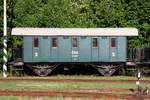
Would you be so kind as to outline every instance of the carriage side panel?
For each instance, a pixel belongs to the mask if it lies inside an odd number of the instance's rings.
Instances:
[[[127,59],[127,41],[126,37],[119,37],[118,40],[118,45],[117,43],[118,47],[118,51],[117,49],[118,53],[118,57],[117,61],[120,62],[125,62]]]
[[[99,61],[104,62],[109,62],[110,60],[109,53],[110,49],[109,44],[109,37],[101,37],[99,43]]]
[[[26,36],[24,36],[23,39],[23,61],[26,62],[32,62],[33,61],[32,54],[33,54],[32,49],[32,37]]]
[[[71,62],[71,38],[67,36],[62,36],[64,37],[59,37],[59,62]]]
[[[79,62],[90,62],[91,60],[91,37],[79,37]]]

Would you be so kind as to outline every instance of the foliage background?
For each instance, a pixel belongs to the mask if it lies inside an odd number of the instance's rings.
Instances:
[[[129,38],[129,47],[150,47],[150,0],[7,0],[8,27],[8,31],[9,35],[8,38],[9,60],[13,59],[12,58],[12,53],[11,51],[12,47],[16,47],[21,45],[21,38],[19,37],[12,37],[10,34],[12,28],[15,27],[134,27],[138,28],[139,32],[139,37]],[[3,25],[3,0],[1,0],[0,3],[0,33],[2,34],[3,33],[2,29]],[[0,40],[0,46],[2,49],[2,35],[1,34]],[[2,62],[2,51],[0,51],[0,62]]]

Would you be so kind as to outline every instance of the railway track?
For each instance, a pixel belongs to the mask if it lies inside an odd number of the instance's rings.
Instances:
[[[97,98],[104,98],[108,100],[109,99],[118,99],[133,100],[149,100],[150,98],[150,96],[141,95],[129,94],[121,94],[105,93],[90,93],[74,92],[64,92],[48,91],[41,91],[43,92],[39,91],[0,91],[0,96],[46,96],[50,97],[62,95],[64,97],[82,97]]]
[[[64,97],[79,98],[85,97],[92,98],[104,98],[108,100],[116,99],[131,100],[150,100],[150,95],[146,95],[140,94],[133,92],[128,89],[124,88],[112,88],[110,87],[102,89],[104,88],[91,88],[93,89],[86,87],[88,88],[79,88],[75,89],[71,88],[69,90],[57,91],[59,90],[53,91],[54,90],[46,91],[17,91],[5,90],[7,91],[0,90],[0,96],[30,96],[28,97],[48,96],[48,97],[59,96],[60,95]],[[24,81],[41,82],[84,82],[86,83],[91,82],[102,83],[100,82],[109,83],[118,83],[116,82],[125,83],[134,83],[137,81],[135,80],[111,80],[93,79],[56,79],[38,78],[28,78],[17,77],[13,78],[2,78],[1,77],[0,82],[20,82]],[[141,83],[150,83],[150,80],[141,80]]]
[[[2,81],[35,81],[36,83],[36,81],[51,82],[114,82],[115,83],[119,82],[126,83],[134,83],[137,81],[135,80],[106,80],[96,79],[98,80],[94,79],[44,79],[36,78],[32,79],[18,78],[9,78],[7,79],[0,79],[0,83]],[[150,83],[150,80],[140,80],[142,84],[143,83]]]

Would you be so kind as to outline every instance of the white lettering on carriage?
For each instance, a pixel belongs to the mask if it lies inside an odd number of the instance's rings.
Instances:
[[[115,57],[116,56],[115,52],[112,52],[112,57]]]
[[[72,54],[77,54],[78,56],[78,51],[72,51]]]
[[[36,51],[35,53],[35,57],[38,57],[38,53]]]
[[[78,57],[78,55],[72,55],[72,57]]]
[[[74,60],[78,60],[76,59],[79,55],[79,52],[77,51],[72,51],[72,58],[74,58]]]

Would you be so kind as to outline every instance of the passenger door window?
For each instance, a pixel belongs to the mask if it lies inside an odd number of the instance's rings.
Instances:
[[[38,37],[34,37],[34,42],[33,40],[34,44],[33,42],[34,45],[34,48],[38,48],[39,46],[39,41]]]
[[[116,47],[116,38],[111,38],[111,47]]]
[[[78,39],[75,37],[73,37],[72,40],[72,47],[77,48],[78,46]]]
[[[97,48],[98,46],[98,38],[92,38],[92,47]]]
[[[55,37],[53,37],[52,40],[52,47],[58,47],[58,39]]]

